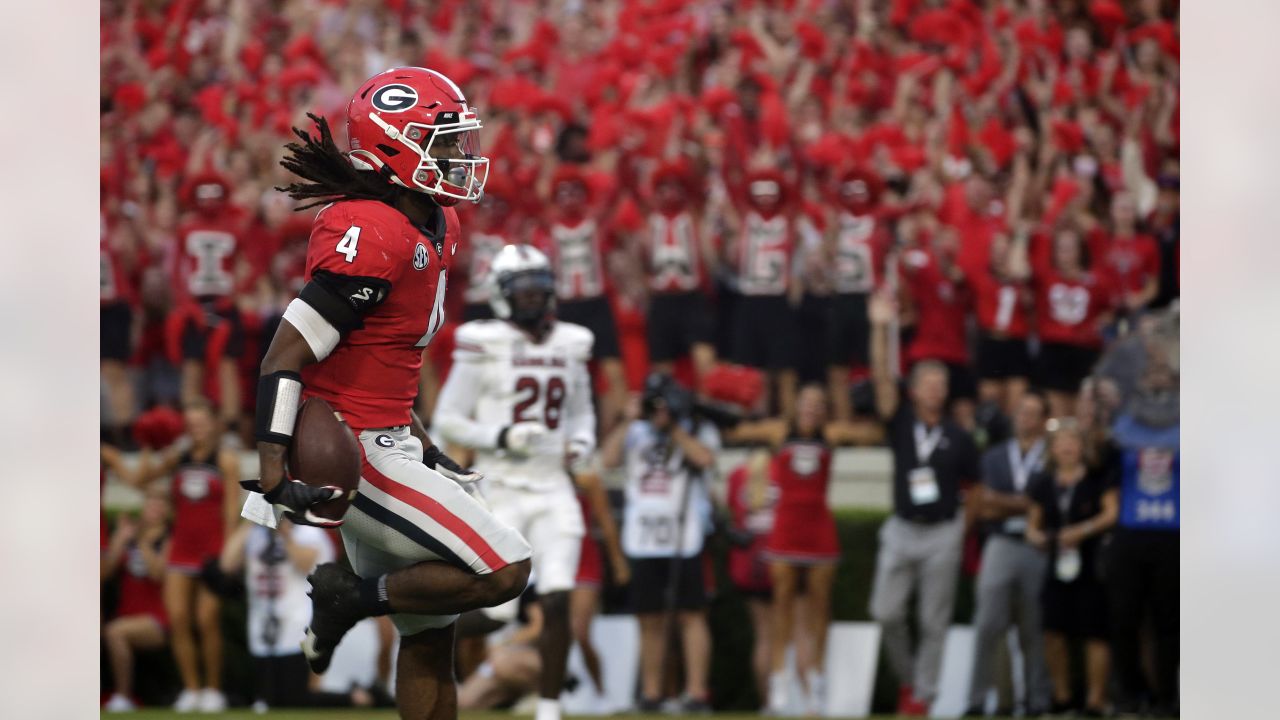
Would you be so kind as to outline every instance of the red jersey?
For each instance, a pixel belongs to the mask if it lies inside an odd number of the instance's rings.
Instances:
[[[694,291],[703,287],[705,275],[699,241],[699,232],[692,215],[687,212],[680,212],[674,215],[662,212],[651,212],[648,217],[646,244],[646,254],[649,286],[652,291],[659,293],[676,293]]]
[[[576,223],[560,220],[553,222],[537,244],[547,253],[554,267],[557,299],[564,301],[572,301],[598,298],[604,295],[606,283],[603,258],[604,254],[601,228],[596,220],[589,217]]]
[[[743,226],[737,249],[737,273],[739,292],[745,295],[784,295],[789,287],[796,244],[794,223],[786,214],[779,214],[767,219],[751,209],[743,215]]]
[[[766,544],[766,551],[773,556],[806,560],[831,559],[839,556],[839,546],[834,519],[827,497],[831,476],[833,453],[831,447],[820,439],[799,437],[793,433],[774,456],[771,472],[780,492],[775,511],[774,525]]]
[[[1099,274],[1088,272],[1069,280],[1054,268],[1045,268],[1036,278],[1036,302],[1039,336],[1042,342],[1062,343],[1091,348],[1101,348],[1103,341],[1097,320],[1112,306],[1112,290]]]
[[[124,270],[118,254],[110,246],[104,237],[100,242],[100,258],[101,262],[100,281],[100,305],[124,302],[132,306],[138,305],[137,293],[132,280]]]
[[[302,371],[305,397],[319,396],[329,402],[353,429],[392,427],[408,424],[418,389],[423,350],[443,324],[448,270],[456,253],[459,230],[456,211],[442,207],[443,234],[438,246],[402,213],[379,201],[356,200],[331,203],[316,216],[307,251],[306,280],[319,271],[372,281],[356,291],[363,294],[357,300],[368,300],[371,293],[381,293],[384,299],[363,316],[363,325],[344,336],[330,355]]]
[[[183,225],[177,232],[178,242],[174,286],[178,298],[226,298],[238,290],[236,268],[237,262],[249,260],[243,257],[243,242],[246,232],[245,221],[237,214],[229,213],[221,218],[197,218]]]
[[[1158,278],[1160,270],[1160,253],[1156,240],[1148,235],[1114,236],[1099,232],[1090,236],[1090,250],[1095,259],[1092,266],[1099,274],[1106,275],[1117,291],[1125,293],[1136,293],[1142,290],[1144,285],[1149,279]]]
[[[741,466],[731,472],[727,480],[727,502],[733,528],[751,534],[751,544],[745,547],[731,546],[728,558],[729,577],[735,586],[741,589],[755,591],[767,591],[771,586],[769,572],[763,556],[765,543],[772,529],[774,521],[774,509],[778,496],[778,487],[771,481],[767,483],[759,507],[753,508],[749,492],[749,472],[747,466]]]
[[[190,570],[199,570],[205,560],[220,554],[224,529],[224,494],[227,490],[221,471],[216,463],[218,452],[216,448],[207,459],[196,460],[189,450],[183,454],[174,473],[171,486],[173,502],[173,533],[169,561],[170,566]]]
[[[985,333],[1005,338],[1023,339],[1028,335],[1029,291],[1026,283],[1006,280],[997,276],[989,270],[984,269],[966,276],[974,294],[978,325]]]
[[[162,583],[150,576],[144,557],[136,544],[129,544],[122,565],[123,572],[120,579],[119,600],[116,612],[117,617],[136,615],[150,615],[163,626],[167,625],[167,617],[164,606],[162,592]]]
[[[968,348],[965,335],[965,320],[969,305],[968,288],[943,274],[934,255],[921,250],[906,252],[902,265],[906,283],[917,310],[916,332],[907,352],[909,362],[932,359],[953,363],[964,364],[968,362]]]

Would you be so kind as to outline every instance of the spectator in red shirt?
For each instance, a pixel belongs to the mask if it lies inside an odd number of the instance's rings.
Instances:
[[[1047,390],[1053,417],[1073,416],[1075,394],[1098,360],[1103,342],[1102,329],[1111,318],[1113,291],[1105,276],[1090,269],[1085,248],[1077,231],[1065,226],[1053,236],[1051,253],[1036,253],[1040,257],[1050,258],[1035,269],[1034,280],[1038,334],[1041,342],[1038,364],[1039,384]]]
[[[139,296],[130,269],[126,264],[124,254],[118,246],[130,233],[119,233],[114,237],[108,234],[106,216],[101,219],[102,233],[100,241],[100,368],[103,382],[107,392],[105,426],[107,440],[119,446],[125,446],[129,440],[126,430],[136,412],[132,380],[127,373],[127,365],[137,347]]]
[[[162,581],[168,549],[168,529],[169,507],[167,493],[161,488],[152,488],[147,494],[139,518],[126,514],[120,516],[108,548],[101,561],[101,573],[104,580],[120,574],[119,601],[115,617],[104,626],[103,636],[110,660],[115,690],[105,707],[108,712],[122,712],[136,709],[132,694],[134,653],[140,651],[158,650],[166,644],[168,623],[162,596]]]
[[[971,430],[975,424],[976,385],[971,367],[965,329],[972,298],[972,290],[958,262],[959,246],[955,231],[943,226],[928,249],[907,250],[899,266],[903,276],[903,288],[915,309],[916,319],[914,334],[907,348],[906,357],[909,366],[927,360],[941,361],[948,369],[948,403],[952,415],[961,426]]]
[[[174,293],[179,302],[168,322],[168,342],[172,360],[182,362],[182,402],[190,403],[204,396],[206,369],[216,370],[221,420],[230,428],[237,427],[241,409],[240,388],[237,361],[245,352],[245,330],[237,299],[251,273],[251,265],[244,243],[248,227],[247,217],[228,202],[231,188],[225,179],[215,174],[202,174],[192,180],[186,189],[187,201],[194,214],[178,231],[174,276]]]
[[[1114,193],[1111,203],[1111,233],[1094,240],[1097,263],[1096,268],[1100,274],[1108,275],[1116,290],[1120,307],[1127,312],[1135,313],[1147,307],[1156,297],[1159,290],[1160,266],[1160,250],[1154,238],[1138,231],[1138,218],[1134,197],[1129,191]]]
[[[1032,370],[1028,344],[1029,317],[1032,295],[1025,267],[1018,268],[1013,256],[1013,241],[1007,233],[999,232],[993,236],[989,262],[966,276],[974,293],[979,336],[977,366],[979,401],[994,404],[1010,416],[1028,385]]]

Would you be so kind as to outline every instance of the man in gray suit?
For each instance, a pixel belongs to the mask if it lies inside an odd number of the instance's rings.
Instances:
[[[1030,500],[1026,494],[1029,477],[1044,466],[1047,405],[1044,396],[1030,391],[1019,400],[1014,414],[1014,438],[986,450],[981,461],[980,516],[985,522],[988,538],[983,553],[976,588],[975,641],[968,716],[983,716],[987,694],[993,684],[997,657],[1011,625],[1016,622],[1025,671],[1028,715],[1035,715],[1049,707],[1049,681],[1044,659],[1040,597],[1047,567],[1045,556],[1023,539]]]

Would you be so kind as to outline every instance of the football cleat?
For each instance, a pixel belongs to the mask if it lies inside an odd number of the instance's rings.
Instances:
[[[313,574],[306,577],[312,588],[308,593],[312,603],[312,617],[302,644],[302,649],[311,670],[318,675],[326,671],[332,659],[333,654],[343,636],[365,615],[360,609],[359,576],[331,562],[317,567]]]

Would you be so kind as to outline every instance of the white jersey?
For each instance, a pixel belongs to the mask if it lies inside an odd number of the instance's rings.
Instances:
[[[445,440],[477,450],[473,467],[485,475],[487,482],[546,491],[566,487],[569,481],[565,468],[567,446],[572,441],[583,455],[595,451],[595,421],[588,368],[594,337],[589,329],[556,320],[544,341],[535,343],[525,332],[505,320],[484,320],[465,323],[456,331],[454,365],[437,400],[432,426]],[[538,422],[549,431],[528,456],[515,456],[497,448],[501,430],[517,422]]]
[[[875,229],[876,219],[871,215],[856,216],[846,211],[841,211],[836,220],[837,226],[836,239],[837,251],[833,271],[836,292],[849,294],[868,293],[874,288],[877,281],[873,259],[874,255],[871,242]]]
[[[697,472],[686,465],[682,450],[669,439],[658,435],[648,421],[636,420],[628,427],[624,442],[625,503],[621,543],[626,555],[633,558],[672,557],[678,552],[682,557],[693,557],[701,552],[705,535],[710,529],[710,503],[704,483],[698,482],[689,487]],[[714,452],[720,449],[719,436],[713,425],[702,423],[695,438]],[[686,492],[690,494],[682,526],[678,524],[681,504]]]

